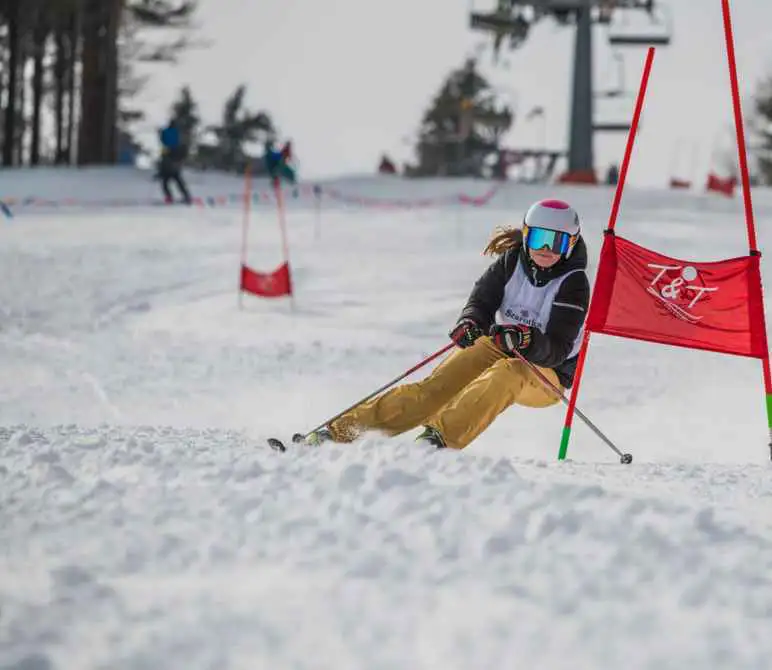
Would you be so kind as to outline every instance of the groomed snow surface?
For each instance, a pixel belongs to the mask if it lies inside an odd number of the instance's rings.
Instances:
[[[581,409],[636,460],[627,467],[577,419],[567,462],[556,460],[565,407],[509,410],[467,450],[436,452],[414,444],[415,433],[393,440],[371,435],[352,445],[271,451],[264,438],[306,431],[442,347],[474,280],[490,261],[479,254],[495,225],[517,222],[530,202],[545,195],[569,199],[582,214],[593,272],[613,193],[610,189],[536,187],[508,184],[484,207],[452,205],[418,209],[386,209],[289,198],[288,224],[295,299],[236,298],[242,216],[238,207],[19,207],[0,227],[0,661],[1,670],[424,670],[768,669],[772,660],[772,493],[761,362],[594,335],[579,401]],[[741,203],[700,194],[628,190],[623,201],[618,234],[677,258],[715,260],[748,253]],[[149,176],[120,171],[4,172],[3,197],[158,196]],[[361,178],[326,184],[354,196],[410,199],[486,191],[489,183]],[[249,239],[249,264],[266,272],[282,262],[275,209],[265,202],[254,207]],[[753,194],[762,251],[772,246],[768,231],[772,197],[761,190]],[[240,181],[196,175],[191,180],[198,193],[240,192]],[[772,268],[764,255],[763,276],[772,278]]]

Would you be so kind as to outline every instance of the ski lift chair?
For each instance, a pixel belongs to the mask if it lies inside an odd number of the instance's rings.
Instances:
[[[593,123],[593,132],[614,133],[627,133],[631,129],[631,125],[629,122],[621,121],[617,122],[612,121]]]
[[[613,91],[614,95],[604,97],[607,100],[616,102],[605,110],[601,110],[603,119],[594,121],[593,126],[593,132],[612,133],[626,133],[630,131],[631,125],[627,108],[634,106],[634,95],[630,92],[622,90],[622,91]]]
[[[672,15],[663,5],[651,5],[649,28],[634,32],[628,29],[627,15],[629,10],[619,9],[615,14],[622,17],[617,20],[613,20],[607,25],[608,43],[612,46],[639,46],[643,47],[656,46],[666,46],[670,44],[672,39]]]
[[[613,50],[612,57],[616,65],[616,84],[611,88],[599,91],[594,94],[596,98],[617,98],[629,95],[625,86],[625,73],[623,55],[617,50]]]
[[[477,30],[494,34],[494,51],[496,55],[504,38],[507,37],[510,49],[514,49],[520,46],[526,39],[529,33],[530,23],[526,18],[519,14],[515,15],[498,11],[488,13],[470,12],[470,29]]]

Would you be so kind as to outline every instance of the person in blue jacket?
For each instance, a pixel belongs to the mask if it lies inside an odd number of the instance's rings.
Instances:
[[[159,166],[159,175],[166,203],[172,203],[174,199],[171,192],[170,183],[175,182],[184,202],[190,205],[191,197],[187,185],[182,175],[182,166],[187,154],[187,148],[183,142],[176,119],[172,119],[165,128],[160,131],[160,141],[162,148]]]
[[[281,149],[276,149],[273,140],[269,139],[265,144],[264,151],[264,163],[268,174],[273,181],[285,180],[291,184],[296,184],[296,176],[294,168],[290,165],[292,158],[292,153],[291,142],[287,141]]]

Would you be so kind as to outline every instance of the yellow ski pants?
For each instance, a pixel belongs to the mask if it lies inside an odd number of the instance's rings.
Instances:
[[[424,379],[392,388],[375,398],[359,405],[333,422],[328,426],[336,442],[351,442],[366,430],[380,431],[393,436],[423,425],[434,427],[439,431],[448,447],[462,449],[468,445],[491,424],[498,415],[513,404],[536,408],[548,407],[558,402],[560,398],[540,380],[524,363],[503,353],[487,335],[478,339],[471,347],[455,350]],[[558,388],[563,391],[554,370],[539,367],[540,371]]]

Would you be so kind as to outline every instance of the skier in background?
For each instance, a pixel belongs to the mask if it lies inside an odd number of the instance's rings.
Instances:
[[[191,204],[191,197],[185,181],[182,175],[182,166],[187,154],[187,149],[182,140],[176,120],[172,119],[165,128],[161,130],[159,136],[162,147],[158,175],[161,180],[162,188],[166,202],[171,204],[174,200],[170,187],[170,182],[174,181],[181,194],[183,201],[187,204]]]
[[[293,157],[291,140],[287,140],[283,146],[281,150],[281,158],[285,165],[290,165],[292,161]]]
[[[587,252],[577,213],[566,202],[545,199],[529,207],[521,228],[498,229],[483,253],[499,256],[475,283],[458,321],[448,334],[458,348],[421,381],[399,385],[353,409],[306,439],[312,445],[326,441],[351,442],[369,429],[394,436],[423,425],[424,431],[416,438],[437,447],[465,448],[512,404],[535,408],[550,407],[560,400],[514,352],[520,353],[561,391],[572,386],[591,289],[586,272]]]
[[[385,154],[382,157],[378,167],[378,174],[384,174],[393,175],[397,173],[396,167],[392,160]]]
[[[291,140],[287,141],[280,150],[276,150],[274,140],[270,139],[266,141],[264,149],[264,162],[266,170],[272,181],[277,182],[283,180],[294,185],[297,179],[295,170],[291,164],[293,158]]]

